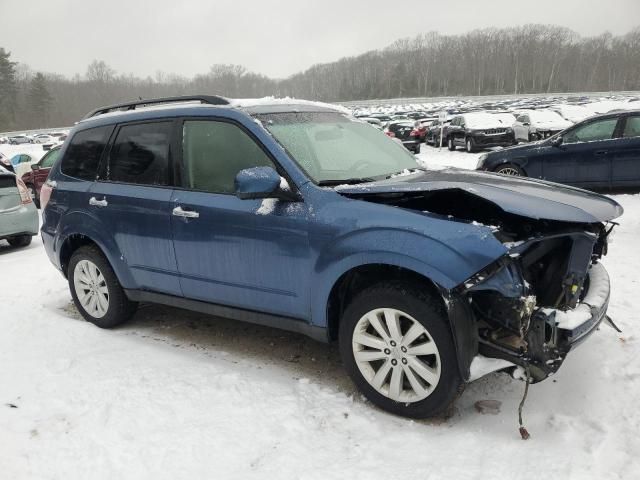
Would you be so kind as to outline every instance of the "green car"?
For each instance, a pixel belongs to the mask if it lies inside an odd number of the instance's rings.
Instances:
[[[30,194],[25,184],[12,173],[0,166],[0,240],[4,239],[8,241],[10,245],[17,247],[23,247],[30,244],[33,236],[38,234],[39,222],[37,211]]]

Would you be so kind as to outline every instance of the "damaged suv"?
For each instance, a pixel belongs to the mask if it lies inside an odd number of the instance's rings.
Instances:
[[[325,342],[337,341],[346,370],[366,397],[383,409],[406,417],[423,418],[444,413],[471,377],[471,364],[481,356],[499,359],[499,368],[521,369],[534,382],[554,374],[574,345],[586,339],[606,316],[610,281],[600,259],[607,251],[607,238],[622,207],[607,197],[546,182],[461,170],[425,171],[405,149],[376,129],[328,106],[307,102],[270,100],[246,101],[207,96],[150,100],[101,108],[76,125],[42,189],[43,241],[51,261],[68,280],[72,298],[83,317],[100,327],[112,328],[131,318],[139,302],[159,303],[299,332]]]

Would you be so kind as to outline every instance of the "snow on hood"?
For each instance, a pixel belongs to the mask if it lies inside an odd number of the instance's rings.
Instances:
[[[561,117],[562,116],[555,112],[551,111],[533,111],[529,113],[529,115],[531,120],[534,125],[538,126],[557,127],[562,129],[567,128],[573,124]]]
[[[510,114],[505,114],[483,113],[480,112],[476,113],[464,114],[465,124],[467,128],[478,129],[501,128],[511,127],[515,121],[515,117]]]
[[[493,173],[471,171],[451,168],[443,170],[418,172],[414,175],[396,177],[385,180],[355,185],[341,186],[334,188],[338,193],[363,199],[371,195],[425,192],[430,193],[451,190],[461,190],[493,203],[505,212],[537,220],[541,219],[577,223],[596,223],[608,221],[618,217],[623,213],[622,207],[611,198],[584,190],[535,179],[511,177]]]

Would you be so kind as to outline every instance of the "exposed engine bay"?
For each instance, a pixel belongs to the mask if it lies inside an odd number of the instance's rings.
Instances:
[[[374,188],[359,192],[349,192],[348,196],[432,215],[436,214],[453,221],[477,224],[491,229],[493,236],[507,248],[506,254],[455,288],[450,294],[449,304],[470,311],[475,321],[478,352],[487,357],[500,358],[527,369],[532,381],[541,381],[557,371],[572,346],[598,326],[605,317],[609,294],[609,280],[605,269],[598,262],[607,252],[608,237],[616,224],[610,220],[622,212],[613,211],[606,215],[599,212],[587,222],[589,211],[574,216],[582,221],[550,219],[505,208],[488,195],[477,194],[473,186],[447,188],[441,186],[433,189],[389,189],[383,192]],[[535,212],[535,205],[531,205],[531,212]]]

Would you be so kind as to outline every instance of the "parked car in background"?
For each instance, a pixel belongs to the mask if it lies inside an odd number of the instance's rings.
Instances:
[[[540,140],[551,136],[571,126],[572,123],[564,119],[556,112],[549,110],[529,110],[531,111],[519,112],[513,125],[513,128],[516,141],[524,141],[526,142]]]
[[[15,136],[9,137],[9,143],[15,145],[22,144],[33,143],[33,139],[32,138],[25,135],[17,135]]]
[[[11,246],[18,247],[23,247],[30,244],[33,236],[38,234],[39,223],[37,210],[24,183],[13,173],[0,166],[0,240],[6,240]]]
[[[415,127],[415,122],[404,120],[406,121],[393,121],[387,124],[384,131],[388,136],[399,139],[406,149],[414,153],[419,153],[421,141],[419,132]]]
[[[426,130],[425,135],[425,143],[435,146],[440,146],[441,130],[450,123],[450,120],[446,120],[443,122],[437,119],[430,123]],[[443,145],[447,143],[446,139],[443,135]]]
[[[20,153],[13,156],[10,160],[13,168],[13,170],[17,177],[20,178],[27,172],[30,171],[31,165],[35,163],[40,159],[40,155],[36,156],[36,155],[32,153],[28,154],[24,153]]]
[[[510,175],[527,176],[587,188],[611,188],[640,187],[640,110],[602,115],[587,119],[545,140],[485,154],[480,157],[477,169]]]
[[[3,167],[8,170],[14,173],[14,169],[12,164],[11,163],[11,159],[6,156],[0,152],[0,167]]]
[[[40,209],[40,192],[43,185],[46,181],[51,168],[59,156],[60,150],[60,146],[56,146],[47,152],[37,163],[31,164],[31,170],[27,171],[21,178],[28,189],[36,207]]]
[[[428,129],[429,125],[435,120],[433,117],[426,117],[417,119],[415,123],[415,127],[418,131],[421,142],[425,142]]]
[[[101,108],[76,125],[42,189],[43,246],[52,263],[67,279],[72,299],[84,319],[106,329],[127,322],[141,301],[164,304],[300,332],[324,342],[338,342],[343,365],[362,393],[375,405],[396,414],[419,419],[445,413],[471,378],[471,364],[478,355],[505,360],[497,369],[522,367],[528,381],[539,382],[555,374],[574,345],[586,339],[606,316],[610,288],[608,276],[599,259],[606,254],[610,222],[623,213],[615,200],[585,191],[531,181],[462,170],[427,171],[420,168],[416,159],[373,128],[327,105],[225,99],[220,97],[188,97],[152,100]],[[166,108],[137,109],[158,102]],[[185,103],[197,99],[210,105],[200,106]]]
[[[373,113],[369,115],[370,118],[374,118],[377,119],[384,124],[390,122],[393,118],[389,115],[380,113]]]
[[[473,152],[480,149],[485,148],[501,146],[503,147],[513,145],[515,142],[514,132],[512,127],[515,117],[509,114],[498,114],[479,112],[474,112],[454,116],[449,124],[445,126],[443,135],[446,140],[448,148],[453,151],[457,147],[461,147],[465,148],[467,152]]]
[[[57,137],[54,137],[48,134],[38,134],[33,137],[35,143],[39,144],[43,144],[54,143],[58,141]]]
[[[360,120],[364,121],[370,124],[380,130],[384,129],[383,128],[382,122],[378,119],[377,118],[365,117],[356,117]]]
[[[57,139],[57,141],[62,142],[67,139],[67,133],[65,132],[52,132],[54,133],[50,133],[49,135]]]

